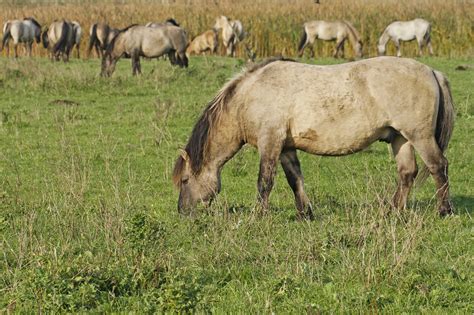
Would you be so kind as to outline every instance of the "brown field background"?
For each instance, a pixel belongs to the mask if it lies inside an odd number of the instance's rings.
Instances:
[[[295,56],[297,47],[302,31],[302,24],[306,21],[319,19],[324,20],[344,19],[352,23],[360,33],[363,39],[365,56],[376,56],[376,41],[387,24],[395,20],[408,20],[417,17],[425,18],[432,23],[432,38],[435,55],[447,57],[474,56],[474,0],[329,0],[320,0],[321,4],[315,4],[313,0],[276,0],[272,1],[250,0],[233,1],[203,0],[187,1],[177,0],[150,1],[122,1],[118,2],[106,1],[97,4],[91,1],[70,1],[66,3],[45,1],[7,1],[0,3],[0,17],[2,24],[9,19],[33,16],[44,26],[56,19],[64,18],[78,21],[84,29],[81,51],[84,57],[89,37],[89,29],[91,24],[98,21],[104,21],[114,27],[121,28],[133,23],[143,24],[150,21],[162,21],[170,17],[174,18],[188,31],[190,38],[212,27],[216,16],[222,15],[241,20],[248,35],[244,42],[255,51],[258,57],[264,57],[281,54],[287,56]],[[330,56],[335,43],[319,42],[315,46],[316,56]],[[404,57],[416,55],[416,42],[402,44]],[[37,46],[33,49],[35,54],[46,55],[45,49]],[[238,51],[238,56],[246,56],[242,45]],[[388,54],[395,54],[393,45],[389,44]],[[352,56],[352,50],[346,45],[346,56]]]

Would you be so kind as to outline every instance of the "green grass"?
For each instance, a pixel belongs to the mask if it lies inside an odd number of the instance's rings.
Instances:
[[[178,69],[163,61],[143,61],[143,76],[132,78],[129,61],[120,61],[116,72],[111,79],[99,78],[99,60],[53,64],[45,59],[0,60],[0,302],[0,312],[129,311],[184,311],[309,313],[382,311],[386,312],[469,313],[474,312],[473,285],[472,210],[474,206],[473,165],[474,70],[455,71],[458,64],[473,64],[473,60],[426,58],[420,60],[445,73],[451,82],[457,113],[455,132],[448,151],[452,197],[457,214],[442,220],[437,215],[432,179],[411,194],[408,210],[386,216],[387,202],[396,187],[396,167],[386,144],[377,143],[359,154],[339,158],[319,157],[300,153],[307,191],[315,207],[315,222],[296,222],[293,197],[280,168],[275,188],[271,195],[271,212],[262,218],[254,212],[258,158],[255,149],[246,146],[223,170],[223,192],[212,207],[189,218],[177,214],[177,195],[170,178],[174,161],[202,110],[223,83],[242,68],[243,61],[216,58],[192,58],[188,69]],[[323,59],[317,63],[334,63],[334,59]]]

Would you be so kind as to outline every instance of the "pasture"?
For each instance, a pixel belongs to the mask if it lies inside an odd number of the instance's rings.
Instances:
[[[0,308],[1,312],[118,311],[183,311],[309,313],[330,312],[452,312],[469,313],[473,311],[472,232],[472,210],[474,205],[473,164],[474,70],[456,71],[457,65],[472,64],[472,58],[423,58],[419,60],[445,73],[451,82],[457,114],[454,133],[447,152],[450,163],[451,193],[456,215],[442,219],[438,218],[432,178],[411,194],[408,210],[387,214],[390,210],[387,204],[396,186],[396,166],[386,144],[380,142],[355,155],[344,157],[320,157],[299,153],[307,190],[315,208],[315,221],[307,222],[296,221],[293,195],[280,168],[270,200],[271,212],[263,217],[255,212],[258,154],[248,146],[224,167],[221,193],[210,209],[202,209],[191,217],[182,217],[177,212],[177,191],[172,187],[171,172],[180,147],[184,146],[195,122],[207,103],[224,83],[244,66],[243,60],[219,57],[192,57],[188,69],[173,67],[166,61],[143,61],[143,76],[131,77],[129,60],[120,60],[113,78],[100,78],[100,60],[72,60],[69,64],[52,63],[45,58],[0,59],[0,249]],[[335,59],[318,59],[319,64],[335,63]]]

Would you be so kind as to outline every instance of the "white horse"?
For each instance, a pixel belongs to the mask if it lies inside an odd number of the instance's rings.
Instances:
[[[76,48],[77,54],[77,58],[80,58],[80,43],[82,36],[83,31],[80,25],[77,21],[72,21],[71,23],[73,27],[74,37],[73,47],[74,45]]]
[[[339,51],[342,53],[342,58],[344,58],[344,44],[346,40],[349,40],[354,50],[355,55],[358,59],[362,57],[362,50],[363,44],[360,36],[356,29],[348,21],[325,21],[319,20],[317,21],[312,21],[304,23],[304,30],[298,48],[300,58],[303,54],[305,47],[309,45],[311,53],[311,57],[314,57],[314,52],[313,45],[316,39],[328,41],[336,41],[336,47],[332,56],[337,59]]]
[[[244,30],[243,26],[240,20],[230,20],[225,16],[217,17],[213,29],[219,32],[221,31],[222,36],[221,36],[223,44],[226,49],[227,56],[235,57],[235,53],[236,45],[244,39],[246,34]]]
[[[418,55],[422,55],[422,50],[424,46],[428,47],[431,56],[433,53],[431,42],[431,25],[428,21],[418,18],[410,21],[397,21],[392,23],[387,26],[378,41],[378,45],[377,46],[379,55],[384,55],[386,51],[386,45],[389,40],[392,40],[396,47],[397,51],[397,56],[401,58],[400,41],[411,41],[416,39],[419,47]]]
[[[20,43],[25,43],[26,48],[28,56],[31,56],[32,48],[33,41],[40,42],[41,38],[41,26],[34,18],[30,17],[22,20],[10,20],[4,23],[3,30],[3,35],[2,46],[0,52],[7,45],[7,55],[9,55],[9,48],[8,43],[11,38],[13,40],[14,48],[14,55],[16,59],[18,56],[17,45]]]

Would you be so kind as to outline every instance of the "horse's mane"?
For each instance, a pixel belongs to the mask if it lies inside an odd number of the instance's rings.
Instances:
[[[34,24],[40,29],[41,29],[41,25],[32,17],[27,17],[23,19],[26,21],[30,21]]]
[[[132,24],[122,29],[119,29],[117,33],[110,42],[107,46],[105,55],[110,55],[115,45],[116,41],[120,34],[121,34],[127,31],[131,28],[136,26],[139,24]]]
[[[222,113],[226,111],[229,101],[233,96],[238,85],[247,76],[273,62],[278,61],[290,61],[294,62],[294,60],[281,57],[268,58],[268,59],[245,70],[226,83],[222,89],[217,94],[208,104],[200,118],[198,120],[194,127],[185,149],[190,161],[191,169],[194,174],[199,174],[202,169],[209,148],[209,144],[212,140],[215,127],[218,123]],[[176,161],[173,173],[173,181],[177,187],[179,186],[181,175],[185,165],[185,159],[181,155]]]
[[[165,22],[176,26],[179,27],[180,25],[176,20],[172,18],[168,18]]]
[[[343,21],[344,24],[348,27],[349,31],[352,35],[356,42],[362,43],[361,42],[361,37],[357,30],[354,28],[352,24],[347,21]]]

